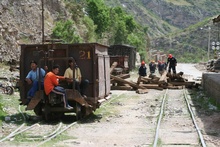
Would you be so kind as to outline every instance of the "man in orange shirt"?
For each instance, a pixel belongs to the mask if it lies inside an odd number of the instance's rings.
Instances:
[[[63,97],[64,103],[64,107],[68,109],[73,109],[73,107],[71,107],[68,103],[66,96],[66,93],[64,88],[60,86],[58,86],[59,84],[59,79],[65,79],[65,77],[63,76],[57,76],[57,75],[59,72],[59,67],[60,66],[57,65],[53,66],[52,71],[47,73],[44,79],[44,88],[46,95],[48,95],[52,92],[56,94],[64,96]]]

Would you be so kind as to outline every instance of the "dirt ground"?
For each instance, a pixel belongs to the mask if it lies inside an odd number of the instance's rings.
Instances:
[[[159,113],[161,98],[165,91],[166,90],[161,91],[152,89],[150,89],[148,94],[136,94],[135,91],[112,91],[112,98],[108,102],[104,103],[100,109],[95,112],[93,116],[74,127],[68,130],[68,135],[73,137],[75,139],[70,139],[60,142],[56,145],[60,146],[99,147],[107,146],[108,147],[116,146],[125,147],[131,146],[132,147],[145,147],[152,146],[154,137],[156,124],[157,120],[157,116]],[[194,107],[194,114],[197,121],[197,124],[200,128],[207,146],[210,147],[215,147],[220,146],[220,117],[219,112],[215,112],[207,113],[201,110]],[[202,73],[205,69],[201,66],[197,67],[201,70],[196,69],[194,64],[178,64],[177,71],[183,71],[186,77],[193,79],[200,78],[202,77]],[[136,73],[133,73],[130,80],[136,81]],[[170,130],[176,126],[170,126]],[[190,105],[194,105],[192,101]],[[176,107],[178,108],[178,104]]]
[[[117,90],[111,91],[111,98],[107,101],[102,104],[100,108],[96,110],[93,114],[80,122],[76,125],[68,129],[65,134],[66,138],[54,143],[52,143],[54,147],[65,147],[69,146],[86,147],[111,147],[115,146],[122,147],[150,147],[153,143],[157,119],[157,116],[160,110],[161,99],[166,90],[158,90],[150,89],[148,93],[144,94],[138,94],[134,91],[119,91]],[[220,115],[218,111],[210,111],[206,112],[198,108],[195,104],[191,103],[193,107],[194,115],[196,116],[196,120],[205,140],[207,143],[207,147],[216,147],[220,146]],[[202,76],[203,68],[199,70],[196,69],[194,64],[178,64],[177,72],[179,71],[183,71],[186,77],[193,79],[197,78]],[[136,82],[137,78],[137,73],[133,72],[131,76],[130,80]],[[7,142],[3,146],[14,146]],[[197,98],[204,97],[204,95],[202,95]],[[29,146],[35,146],[33,143]],[[47,146],[46,144],[41,146]],[[172,126],[169,127],[172,129]]]

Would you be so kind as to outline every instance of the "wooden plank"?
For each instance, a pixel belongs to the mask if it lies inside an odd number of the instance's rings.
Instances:
[[[140,94],[144,94],[149,92],[149,90],[147,89],[140,89],[136,90],[136,93]]]
[[[111,90],[132,90],[132,87],[128,86],[130,87],[126,86],[111,86]]]
[[[158,84],[167,83],[167,71],[164,71],[158,82]]]
[[[171,84],[175,86],[192,86],[196,83],[194,82],[168,82]]]
[[[148,89],[152,89],[163,90],[163,87],[161,87],[157,84],[140,84],[140,86],[146,87]]]
[[[116,76],[119,77],[123,79],[125,79],[130,78],[130,74],[123,74]],[[113,79],[111,79],[111,83],[116,83],[117,81]]]
[[[111,66],[110,71],[110,75],[113,71],[115,67],[116,68],[118,64],[117,62],[113,62],[113,64]]]
[[[139,89],[147,89],[145,87],[141,86],[140,86],[137,84],[136,83],[127,81],[121,78],[116,76],[110,75],[111,78],[115,79],[115,80],[123,83],[128,84],[132,87]]]

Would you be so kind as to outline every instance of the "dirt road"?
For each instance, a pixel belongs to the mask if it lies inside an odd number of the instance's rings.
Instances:
[[[135,91],[112,91],[112,98],[106,103],[104,103],[100,109],[94,113],[94,115],[77,126],[68,131],[68,135],[73,137],[75,139],[69,139],[58,143],[58,146],[73,146],[71,145],[82,147],[101,147],[105,146],[110,147],[115,146],[126,147],[130,146],[137,147],[145,147],[152,146],[155,133],[156,125],[157,120],[160,109],[162,97],[165,91],[161,91],[152,89],[146,94],[136,94]],[[220,117],[219,113],[213,112],[211,116],[210,113],[207,115],[205,110],[200,109],[195,106],[195,102],[191,101],[191,105],[196,107],[193,109],[197,119],[199,127],[200,126],[204,136],[204,138],[207,142],[207,146],[220,146],[220,127],[217,125],[213,125],[215,122],[220,122]],[[196,69],[193,64],[178,64],[177,72],[182,71],[184,72],[185,76],[193,78],[202,77],[202,72]],[[175,135],[171,135],[173,130],[177,129],[182,130],[187,128],[187,124],[178,127],[180,128],[175,128],[179,125],[170,125],[165,128],[164,132],[171,132],[165,135],[174,137],[169,138],[169,141],[174,142],[176,141]],[[177,99],[166,111],[171,113],[180,109],[179,102]],[[195,143],[199,141],[192,138],[191,142],[194,142],[192,146],[201,146]],[[135,77],[138,73],[133,73],[130,80],[136,81]],[[178,122],[183,122],[186,120],[183,118],[179,118]],[[211,135],[208,133],[214,131],[216,135]],[[173,94],[175,96],[175,90],[171,90]],[[215,128],[213,128],[208,124],[212,124]],[[188,128],[191,132],[192,126]],[[189,132],[188,137],[189,139],[191,137]],[[169,115],[165,113],[164,115]]]
[[[101,107],[92,115],[66,130],[66,131],[62,137],[58,137],[45,144],[40,146],[69,147],[75,146],[78,147],[111,147],[115,146],[122,147],[149,147],[153,144],[157,122],[163,95],[165,91],[150,89],[148,94],[138,94],[134,91],[112,91],[111,98],[100,106]],[[201,90],[189,90],[190,105],[191,105],[197,121],[208,147],[216,147],[220,146],[220,113],[213,108],[214,107],[206,108],[207,104],[200,103],[200,101],[207,101],[208,98],[203,94]],[[196,69],[193,64],[178,64],[177,68],[177,72],[182,71],[184,72],[185,76],[196,78],[202,76],[202,72]],[[172,105],[167,108],[164,118],[168,119],[170,114],[174,112],[181,113],[181,108],[177,97]],[[32,141],[21,144],[22,140],[17,139],[17,142],[12,142],[8,141],[1,144],[0,145],[7,146],[36,146],[38,142],[36,141]],[[162,126],[165,132],[171,131],[169,133],[165,133],[168,138],[172,133],[172,131],[179,125],[166,125],[166,127]],[[130,80],[136,82],[137,78],[137,72],[132,72]],[[179,130],[187,129],[187,124],[181,124]],[[168,139],[170,141],[175,141],[175,136]],[[35,130],[36,134],[41,134],[40,130]],[[171,90],[174,97],[175,95],[175,90]],[[183,118],[179,118],[180,123]],[[191,146],[182,144],[181,146]],[[195,143],[194,146],[200,146]],[[196,142],[199,140],[191,140]],[[180,146],[180,145],[172,145],[175,146]],[[190,129],[193,129],[192,125]],[[165,145],[168,146],[173,146],[171,145]]]

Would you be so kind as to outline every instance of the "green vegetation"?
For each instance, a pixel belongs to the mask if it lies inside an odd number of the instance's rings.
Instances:
[[[129,15],[119,6],[114,7],[110,7],[106,6],[103,0],[91,0],[81,1],[65,0],[66,5],[67,9],[71,12],[71,19],[62,19],[56,23],[56,25],[53,29],[52,38],[60,39],[67,43],[72,43],[97,41],[101,43],[108,42],[107,45],[118,44],[127,44],[136,47],[140,54],[143,60],[146,58],[146,47],[148,43],[147,27],[143,27],[134,20],[133,16]],[[79,30],[79,28],[83,28],[83,30]],[[77,9],[77,15],[75,14]]]
[[[204,92],[204,91],[197,89],[199,90],[196,90],[190,91],[192,102],[193,100],[193,103],[199,111],[209,115],[210,114],[214,112],[212,111],[219,111],[220,109],[220,104],[217,103],[215,99],[208,97]]]
[[[130,45],[136,47],[141,56],[141,60],[148,60],[147,51],[154,50],[162,51],[166,54],[173,53],[178,60],[178,62],[205,62],[208,60],[207,53],[207,48],[208,36],[206,32],[199,30],[202,27],[207,26],[211,26],[211,20],[213,16],[205,17],[210,13],[217,16],[219,13],[216,8],[220,3],[216,1],[207,1],[203,0],[199,1],[185,0],[173,0],[159,1],[153,0],[150,2],[146,2],[142,0],[131,1],[115,0],[62,0],[65,2],[65,6],[71,16],[70,18],[63,18],[61,14],[52,34],[53,38],[57,38],[61,39],[66,43],[89,42],[98,42],[105,45],[122,44]],[[217,38],[217,33],[213,31],[211,34],[211,40]],[[216,30],[215,26],[212,26],[213,30]],[[212,58],[212,53],[209,54]]]
[[[2,121],[5,119],[6,113],[7,112],[3,111],[3,106],[1,102],[0,104],[0,125],[2,125]],[[1,95],[0,98],[1,99],[2,99]]]

